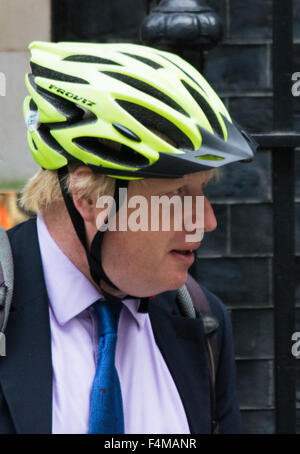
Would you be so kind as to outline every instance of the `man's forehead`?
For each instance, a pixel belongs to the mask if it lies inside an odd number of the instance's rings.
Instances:
[[[156,178],[140,180],[138,182],[144,186],[146,185],[150,191],[154,193],[158,193],[161,191],[165,191],[172,190],[181,186],[196,185],[200,187],[206,184],[213,178],[215,172],[214,168],[209,170],[207,170],[185,175],[179,178]]]
[[[168,185],[181,185],[198,184],[200,185],[208,183],[212,178],[214,174],[214,170],[213,169],[211,170],[206,170],[184,175],[183,177],[171,179],[161,179],[162,183]]]
[[[194,173],[186,175],[183,177],[185,184],[187,184],[192,183],[192,184],[196,183],[205,184],[209,182],[213,177],[216,172],[216,169],[208,169],[210,170],[201,171]]]

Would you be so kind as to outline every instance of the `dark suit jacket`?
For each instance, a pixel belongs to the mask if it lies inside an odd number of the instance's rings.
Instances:
[[[12,309],[6,331],[6,357],[0,357],[0,433],[25,433],[30,434],[51,433],[52,417],[52,381],[51,340],[47,293],[44,280],[36,227],[36,219],[31,219],[9,231],[14,260],[15,274],[15,286]],[[181,316],[175,301],[176,291],[168,291],[158,296],[149,303],[149,313],[155,338],[176,385],[184,406],[191,433],[200,434],[210,433],[210,403],[209,380],[204,351],[203,328],[201,319],[188,319]],[[235,388],[235,368],[230,318],[224,305],[210,292],[205,291],[209,299],[213,312],[220,324],[218,336],[219,346],[219,363],[217,375],[217,414],[220,424],[220,433],[240,433],[240,417]]]

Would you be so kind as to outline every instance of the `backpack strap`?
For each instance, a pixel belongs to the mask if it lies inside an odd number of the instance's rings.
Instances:
[[[8,319],[12,299],[13,289],[14,274],[13,269],[13,261],[11,249],[8,237],[6,232],[0,225],[0,334],[3,338]],[[0,356],[1,354],[1,348],[0,350]]]
[[[202,289],[192,276],[188,274],[186,284],[178,290],[178,299],[181,309],[184,313],[184,315],[192,318],[201,317],[203,322],[204,331],[205,337],[206,355],[209,372],[211,401],[211,432],[215,434],[219,433],[219,426],[216,420],[216,400],[215,383],[218,364],[218,350],[217,331],[219,324],[217,320],[213,315],[208,301]]]
[[[219,324],[217,320],[213,315],[211,311],[210,305],[205,294],[201,287],[195,279],[189,274],[188,274],[186,286],[190,294],[195,308],[198,313],[202,315],[205,333],[207,335],[209,335],[212,347],[214,362],[215,376],[217,371],[218,365],[218,359],[219,353],[218,348],[217,331]]]

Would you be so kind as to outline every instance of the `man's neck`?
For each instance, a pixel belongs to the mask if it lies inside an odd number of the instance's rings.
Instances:
[[[61,250],[69,259],[86,277],[96,288],[102,294],[100,287],[93,280],[90,273],[86,252],[76,233],[66,208],[63,202],[57,202],[51,206],[48,210],[42,213],[43,219],[50,235]],[[104,290],[113,295],[121,298],[125,296],[124,292],[117,291],[113,289],[102,280],[102,286]]]

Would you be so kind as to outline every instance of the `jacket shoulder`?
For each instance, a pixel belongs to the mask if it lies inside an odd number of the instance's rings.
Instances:
[[[36,224],[36,217],[33,217],[23,222],[18,224],[12,228],[8,230],[7,229],[7,234],[11,242],[13,242],[18,239],[25,234],[26,234],[31,230],[35,228]]]
[[[8,230],[7,233],[10,243],[12,251],[13,258],[16,259],[27,250],[30,244],[32,247],[32,241],[37,244],[37,241],[36,216],[26,221],[16,225],[16,226]]]

